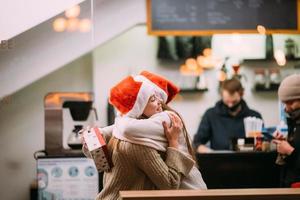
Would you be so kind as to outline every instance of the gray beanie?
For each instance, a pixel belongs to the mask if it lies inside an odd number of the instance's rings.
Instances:
[[[281,83],[278,90],[278,96],[281,101],[287,101],[291,100],[300,99],[300,74],[294,74],[285,78]]]

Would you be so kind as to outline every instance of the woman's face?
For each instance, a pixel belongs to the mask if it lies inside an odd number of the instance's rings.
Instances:
[[[150,117],[155,114],[161,112],[162,112],[162,103],[160,99],[156,95],[152,95],[149,99],[147,104],[144,110],[143,114],[148,117]]]

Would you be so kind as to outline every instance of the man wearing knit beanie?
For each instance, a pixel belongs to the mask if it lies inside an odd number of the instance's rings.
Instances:
[[[280,85],[278,92],[279,99],[283,102],[286,102],[292,100],[300,100],[300,74],[293,74],[284,79]]]
[[[283,140],[283,136],[278,132],[274,141],[277,145],[277,151],[283,160],[282,170],[281,181],[281,187],[300,187],[300,74],[294,74],[287,77],[282,81],[278,90],[278,94],[279,100],[283,102],[285,106],[285,111],[287,115],[288,133],[287,140]]]

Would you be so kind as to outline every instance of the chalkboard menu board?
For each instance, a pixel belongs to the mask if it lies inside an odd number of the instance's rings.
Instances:
[[[257,33],[257,26],[260,25],[265,26],[267,33],[300,33],[300,22],[298,13],[300,0],[147,0],[147,17],[148,33],[155,35],[201,35],[219,33],[230,33],[234,32],[245,33]]]

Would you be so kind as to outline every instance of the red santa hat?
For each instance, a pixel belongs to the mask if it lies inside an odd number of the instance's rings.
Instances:
[[[147,104],[150,97],[155,94],[155,89],[153,85],[146,82],[142,82],[134,80],[133,76],[128,76],[121,81],[115,86],[110,90],[110,95],[109,102],[122,114],[131,117],[136,118],[142,115],[143,112]]]
[[[159,94],[162,99],[164,103],[169,103],[176,95],[180,90],[179,87],[178,87],[170,81],[163,77],[147,71],[143,71],[139,74],[141,75],[136,76],[135,79],[136,81],[140,81],[147,82],[153,85],[154,85],[156,92],[159,93]]]

